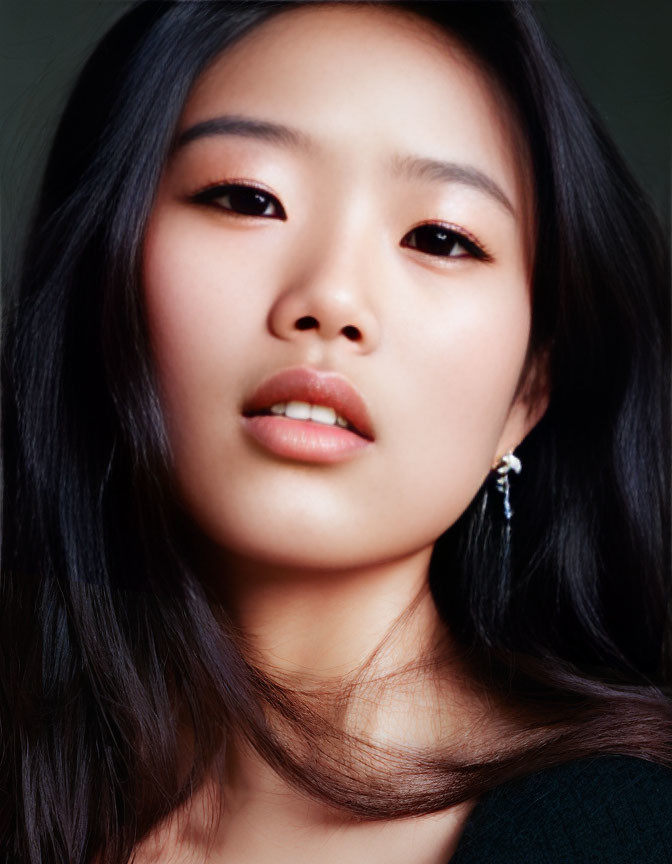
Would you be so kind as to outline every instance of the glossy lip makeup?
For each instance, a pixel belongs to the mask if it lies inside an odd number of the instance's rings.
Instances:
[[[318,463],[332,463],[347,460],[369,447],[374,439],[373,427],[363,398],[344,376],[333,372],[327,372],[301,366],[284,369],[264,380],[244,404],[241,412],[243,429],[258,444],[273,454],[293,460]]]

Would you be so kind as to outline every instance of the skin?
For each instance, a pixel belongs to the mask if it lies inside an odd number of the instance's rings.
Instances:
[[[216,60],[197,81],[185,107],[178,130],[228,113],[292,125],[316,140],[311,152],[244,136],[212,135],[195,140],[176,151],[164,172],[144,243],[144,297],[181,498],[196,529],[200,571],[251,638],[268,666],[304,682],[356,671],[411,600],[420,598],[414,614],[386,648],[377,669],[391,669],[433,644],[442,628],[425,584],[433,544],[467,507],[498,458],[521,441],[545,411],[546,398],[529,399],[520,385],[530,332],[530,266],[533,243],[532,194],[525,149],[506,99],[461,47],[430,23],[398,10],[306,4],[263,23]],[[473,801],[421,819],[353,825],[296,795],[252,753],[232,749],[227,814],[218,833],[214,861],[334,862],[343,860],[445,862],[454,849]],[[344,374],[364,396],[374,423],[375,442],[352,458],[335,464],[312,464],[272,455],[258,447],[241,428],[240,411],[245,398],[272,372],[300,364]],[[418,680],[359,721],[368,732],[408,744],[430,742],[463,723],[457,684],[447,679],[440,698]],[[390,177],[387,164],[394,151],[470,165],[495,182],[511,206],[468,183]],[[191,197],[208,184],[232,180],[260,185],[280,202],[288,219],[233,215],[225,198],[206,206]],[[454,243],[442,258],[405,245],[413,229],[423,222],[444,223],[482,244],[492,260],[479,260]],[[318,325],[301,330],[295,322],[310,315]],[[174,844],[173,834],[163,833],[159,842]]]

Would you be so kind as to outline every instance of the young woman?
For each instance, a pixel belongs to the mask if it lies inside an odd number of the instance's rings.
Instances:
[[[671,854],[672,742],[670,587],[669,296],[667,253],[653,214],[593,113],[550,48],[527,3],[140,2],[107,34],[79,78],[54,142],[18,285],[6,291],[3,351],[2,767],[2,859],[14,862],[337,862],[663,861]]]

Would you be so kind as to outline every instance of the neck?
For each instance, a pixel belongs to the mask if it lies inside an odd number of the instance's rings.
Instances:
[[[405,558],[342,572],[275,567],[255,563],[216,549],[201,547],[196,563],[210,593],[254,647],[254,662],[294,687],[356,684],[355,695],[340,728],[384,745],[433,749],[451,739],[459,744],[468,741],[473,722],[465,700],[458,656],[451,652],[445,625],[438,616],[427,582],[431,547]],[[415,859],[434,863],[439,842],[444,838],[443,857],[455,846],[456,828],[474,804],[468,801],[440,814],[407,820],[393,820],[382,833],[379,823],[367,823],[310,798],[290,785],[237,733],[227,741],[224,775],[213,774],[191,803],[196,805],[187,817],[192,838],[199,835],[208,817],[206,802],[217,799],[217,791],[224,791],[224,808],[215,843],[226,861],[262,860],[248,846],[258,834],[249,826],[262,825],[276,847],[306,850],[301,861],[319,858],[327,835],[351,843],[354,851],[367,842],[380,845],[380,860],[392,849],[401,861],[412,853]],[[426,667],[406,668],[425,658],[441,661]],[[343,850],[337,842],[332,860],[342,860]],[[385,682],[384,675],[404,669]],[[412,840],[408,853],[398,854]],[[424,842],[430,852],[420,855]]]
[[[221,602],[236,626],[245,634],[264,668],[305,681],[313,679],[322,681],[354,673],[370,658],[386,635],[390,635],[376,660],[390,669],[408,662],[430,646],[442,627],[426,582],[432,547],[397,560],[337,572],[328,569],[302,570],[252,562],[241,557],[209,550],[201,568],[212,592]]]

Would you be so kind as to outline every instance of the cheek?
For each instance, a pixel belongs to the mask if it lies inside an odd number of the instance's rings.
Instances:
[[[207,425],[217,405],[224,405],[231,397],[231,388],[238,372],[236,360],[264,319],[261,292],[252,290],[254,280],[248,270],[241,280],[235,254],[217,241],[217,232],[201,229],[199,225],[170,212],[159,212],[149,224],[143,251],[143,290],[152,350],[161,387],[166,418],[176,445],[192,431]]]
[[[407,358],[398,383],[398,391],[407,394],[407,405],[394,398],[393,388],[388,392],[389,404],[395,407],[390,429],[403,429],[405,434],[389,442],[396,449],[395,462],[399,467],[397,495],[404,496],[412,489],[423,510],[441,514],[435,526],[439,533],[457,518],[469,504],[492,466],[507,419],[527,350],[530,325],[530,309],[525,281],[516,275],[509,284],[500,283],[460,302],[451,302],[449,315],[426,316],[408,335],[400,354]]]

